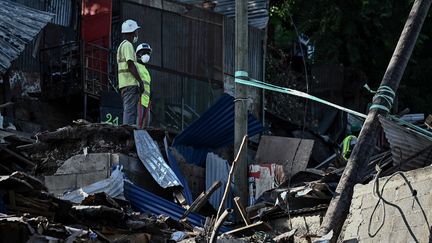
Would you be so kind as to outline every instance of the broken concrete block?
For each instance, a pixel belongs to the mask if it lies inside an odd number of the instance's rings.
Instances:
[[[76,155],[66,160],[62,166],[58,169],[54,175],[50,176],[45,176],[45,184],[49,191],[58,196],[62,195],[64,192],[73,190],[90,185],[91,184],[109,177],[111,173],[111,153],[93,153],[95,154],[80,155]]]
[[[77,188],[77,174],[70,174],[68,175],[61,175],[45,176],[45,180],[44,182],[49,191],[50,192],[56,195],[61,195],[66,191],[73,190]]]
[[[417,242],[428,242],[430,231],[428,224],[432,219],[432,194],[430,194],[430,187],[426,186],[432,180],[432,168],[431,166],[411,171],[404,173],[408,181],[408,183],[399,175],[395,175],[391,178],[385,177],[379,179],[379,192],[385,186],[382,197],[391,203],[397,205],[402,211],[408,222],[408,226],[405,223],[399,210],[392,206],[385,204],[385,218],[382,211],[383,203],[374,211],[374,208],[379,199],[378,197],[373,195],[374,185],[374,180],[366,185],[357,185],[354,189],[354,193],[349,215],[345,223],[345,230],[340,237],[346,242],[353,239],[359,242],[408,242],[415,241],[409,232],[408,227],[410,227],[416,238]],[[410,184],[414,190],[409,189]],[[369,233],[376,236],[371,237]],[[417,203],[417,198],[420,203]]]
[[[77,174],[77,188],[79,188],[92,184],[92,183],[106,179],[108,177],[110,177],[106,175],[110,173],[110,171],[109,170],[106,170],[102,171],[98,171],[87,173]]]
[[[325,212],[317,212],[305,216],[301,216],[293,217],[290,219],[287,217],[275,219],[270,220],[270,224],[275,232],[287,232],[293,229],[297,229],[296,230],[295,236],[313,235],[317,235]]]
[[[85,155],[83,154],[74,156],[65,161],[62,166],[58,168],[55,174],[57,175],[64,174],[70,174],[87,172],[100,171],[107,171],[107,168],[110,168],[111,164],[110,161],[111,155],[108,153],[93,153]]]

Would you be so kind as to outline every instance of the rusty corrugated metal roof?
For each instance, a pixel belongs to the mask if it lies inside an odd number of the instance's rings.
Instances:
[[[30,8],[20,4],[5,0],[0,0],[0,5],[2,6],[0,9],[0,75],[4,74],[10,66],[12,61],[18,57],[20,53],[24,51],[26,45],[33,40],[40,31],[52,18],[53,14]]]
[[[269,0],[248,0],[248,13],[249,25],[260,29],[264,29],[267,26],[269,18]],[[229,17],[235,17],[235,0],[217,0],[216,6],[214,10],[215,12],[220,13]],[[189,4],[200,5],[204,2],[201,0],[178,0],[176,1]]]
[[[432,163],[432,138],[422,131],[422,129],[413,125],[403,126],[398,122],[393,119],[380,116],[380,121],[384,130],[386,138],[390,144],[394,164],[399,170],[406,171],[423,167]]]

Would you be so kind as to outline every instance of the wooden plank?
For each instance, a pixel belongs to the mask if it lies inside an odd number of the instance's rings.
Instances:
[[[240,214],[243,220],[246,225],[250,225],[251,223],[249,219],[245,209],[242,203],[241,202],[239,197],[235,197],[234,200],[236,206],[239,211]]]
[[[202,193],[191,205],[184,213],[181,218],[182,219],[186,217],[187,217],[188,214],[192,212],[195,212],[201,209],[203,205],[207,202],[210,197],[217,189],[221,187],[222,184],[221,181],[217,181],[213,183],[213,184],[207,191]]]
[[[257,231],[271,231],[272,229],[272,227],[266,223],[262,221],[258,221],[258,222],[242,227],[241,227],[225,233],[222,235],[231,235],[244,236],[248,236],[253,234]]]
[[[34,167],[35,165],[36,164],[32,162],[23,156],[9,149],[4,147],[4,148],[1,149],[3,150],[11,155],[15,157],[29,166]]]

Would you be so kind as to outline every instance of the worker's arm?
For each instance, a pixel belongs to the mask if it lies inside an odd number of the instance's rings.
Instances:
[[[138,82],[139,84],[141,93],[145,92],[144,91],[144,85],[142,80],[134,63],[132,60],[129,60],[127,61],[128,65],[128,69],[130,72]]]

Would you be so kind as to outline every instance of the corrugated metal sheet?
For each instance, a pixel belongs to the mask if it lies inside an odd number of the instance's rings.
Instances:
[[[192,19],[169,12],[163,12],[162,26],[162,36],[163,56],[162,54],[163,67],[190,74],[210,79],[222,81],[222,66],[223,60],[221,51],[223,47],[222,25],[217,25]]]
[[[142,212],[149,212],[156,215],[165,215],[170,217],[176,220],[179,220],[185,211],[185,209],[174,203],[158,196],[147,191],[141,188],[126,180],[124,184],[124,191],[126,199],[130,201],[131,205]],[[195,213],[190,213],[187,218],[190,223],[195,226],[202,227],[205,222],[205,217]],[[223,226],[221,229],[222,232],[227,232],[229,229]]]
[[[110,177],[106,179],[92,184],[87,186],[68,193],[61,197],[61,199],[70,201],[75,203],[79,203],[83,200],[89,195],[90,195],[102,192],[106,193],[109,196],[114,198],[120,196],[122,198],[124,183],[124,175],[122,171],[122,166],[116,166]]]
[[[191,146],[197,149],[217,149],[234,143],[234,97],[227,94],[225,94],[198,119],[177,136],[174,141],[173,146],[182,145]],[[248,135],[251,137],[263,131],[263,126],[249,113],[248,120]]]
[[[44,11],[46,10],[45,5],[46,7],[46,0],[12,0],[10,1],[15,2],[26,6],[31,8],[39,10]]]
[[[152,125],[170,129],[179,132],[204,112],[219,98],[223,91],[223,19],[222,15],[202,10],[192,11],[197,17],[180,14],[138,3],[138,1],[122,1],[121,5],[122,11],[122,19],[136,19],[144,31],[139,31],[139,42],[148,42],[154,50],[148,68],[154,81],[152,88],[152,109],[154,113]],[[119,43],[120,35],[114,37],[115,31],[113,31],[113,43]],[[191,107],[181,112],[182,105]],[[169,2],[170,6],[175,5],[182,6],[181,4]],[[180,124],[183,119],[184,125]],[[115,26],[120,26],[120,23]]]
[[[188,204],[190,205],[194,202],[193,201],[192,193],[189,187],[188,183],[181,170],[178,164],[178,162],[173,155],[169,147],[168,146],[168,142],[166,136],[164,139],[164,144],[166,153],[170,166],[182,184],[183,186],[183,190],[185,198]]]
[[[248,32],[249,40],[249,49],[248,53],[249,65],[249,75],[253,78],[259,80],[263,80],[263,49],[264,31],[259,29],[253,28],[249,28],[249,34]],[[235,23],[234,19],[224,18],[224,48],[225,53],[224,60],[224,72],[234,77],[235,70]]]
[[[222,56],[223,42],[223,16],[221,16],[217,22],[213,23],[202,21],[198,18],[191,18],[175,13],[137,3],[130,1],[124,1],[122,4],[122,19],[135,19],[144,31],[139,31],[139,40],[150,44],[154,51],[151,59],[149,63],[158,67],[199,77],[206,81],[207,79],[222,81],[223,74],[222,69],[223,60]],[[202,19],[210,18],[211,13],[207,13],[207,11],[201,11]]]
[[[3,74],[10,66],[12,61],[18,57],[20,53],[24,51],[26,45],[30,43],[47,23],[52,19],[53,15],[49,13],[30,8],[23,5],[5,0],[0,0],[1,7],[0,12],[0,74]]]
[[[47,5],[45,10],[54,14],[55,14],[55,16],[51,22],[52,23],[63,26],[67,27],[70,26],[71,21],[72,17],[72,0],[52,0],[47,2]]]
[[[28,7],[43,11],[49,12],[55,14],[55,15],[50,22],[51,23],[67,27],[70,26],[71,21],[73,12],[73,3],[76,1],[70,0],[11,0],[14,2],[19,3]]]
[[[269,18],[269,14],[268,10],[269,8],[269,0],[249,0],[248,3],[248,9],[249,25],[262,29],[266,27],[268,23]],[[214,10],[215,12],[223,14],[229,17],[235,17],[235,0],[217,0],[217,4]],[[176,0],[179,2],[197,5],[201,5],[203,1],[201,0]]]
[[[222,199],[227,182],[230,169],[231,168],[227,161],[221,158],[217,155],[213,153],[208,153],[206,160],[206,191],[210,188],[214,182],[218,180],[222,182],[222,186],[213,193],[209,200],[209,201],[215,209],[218,209]],[[233,196],[230,192],[229,199],[226,201],[225,208],[232,208]]]
[[[163,188],[166,188],[176,186],[181,186],[182,184],[175,174],[165,161],[161,153],[157,144],[145,130],[135,130],[134,135],[135,143],[138,155],[141,161],[157,183]]]
[[[417,127],[417,129],[409,128],[403,126],[394,121],[393,121],[388,118],[380,117],[380,121],[384,130],[386,138],[390,144],[393,160],[396,167],[400,170],[405,171],[423,167],[432,163],[432,138],[421,132],[421,128]]]
[[[25,72],[33,72],[38,73],[40,70],[40,66],[39,55],[36,50],[35,49],[36,43],[39,37],[40,38],[42,39],[42,32],[38,34],[38,35],[33,41],[28,44],[24,50],[19,56],[17,59],[15,59],[13,63],[11,68],[17,70],[19,70]],[[36,54],[35,56],[32,54]],[[36,51],[35,53],[32,52]]]
[[[205,167],[205,162],[207,157],[207,153],[211,150],[204,148],[199,149],[189,146],[180,145],[176,145],[175,148],[184,158],[187,162],[201,167]]]

